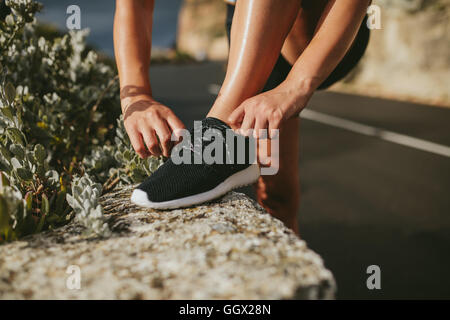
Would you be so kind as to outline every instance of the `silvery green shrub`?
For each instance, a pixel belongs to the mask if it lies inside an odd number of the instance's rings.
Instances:
[[[161,159],[141,159],[134,153],[123,126],[123,120],[117,120],[120,114],[117,73],[108,61],[100,58],[96,52],[88,49],[85,43],[86,31],[46,34],[34,18],[35,13],[41,9],[41,5],[31,0],[6,0],[0,15],[0,172],[2,183],[0,190],[0,242],[16,239],[29,234],[60,226],[70,221],[73,211],[77,221],[86,228],[87,233],[104,236],[110,233],[99,202],[102,192],[107,192],[114,186],[141,181],[161,163]]]
[[[114,139],[114,147],[109,145],[101,147],[95,147],[90,154],[84,158],[83,163],[86,169],[89,174],[96,177],[97,181],[103,182],[112,177],[116,177],[119,185],[135,183],[139,182],[156,170],[163,162],[163,158],[149,157],[145,159],[140,158],[134,151],[124,126],[123,115],[117,119],[116,131],[116,135]]]
[[[80,177],[77,176],[73,179],[71,187],[73,195],[67,194],[67,200],[70,206],[74,209],[75,215],[75,219],[87,229],[90,232],[97,234],[95,235],[107,236],[111,233],[105,219],[102,208],[98,201],[102,191],[102,185],[94,182],[86,175]]]

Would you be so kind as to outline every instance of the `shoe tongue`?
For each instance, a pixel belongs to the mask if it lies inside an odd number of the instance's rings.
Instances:
[[[221,120],[217,118],[211,117],[206,117],[208,118],[204,119],[204,125],[208,126],[209,127],[218,127],[223,128],[224,126],[228,129],[231,129],[231,127],[227,124]]]

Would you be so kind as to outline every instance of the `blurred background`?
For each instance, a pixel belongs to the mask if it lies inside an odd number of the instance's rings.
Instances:
[[[368,50],[364,59],[356,70],[343,82],[335,86],[335,90],[374,96],[381,96],[396,99],[405,99],[437,105],[450,106],[450,45],[450,0],[376,0],[372,2],[381,8],[381,29],[373,32]],[[224,25],[226,11],[224,1],[216,0],[167,0],[155,2],[155,10],[153,40],[154,54],[158,56],[172,49],[192,55],[196,60],[226,61],[228,47]],[[65,30],[67,16],[65,12],[69,5],[76,4],[81,8],[82,20],[82,28],[89,28],[91,32],[89,39],[97,48],[113,57],[113,48],[112,31],[114,8],[114,1],[64,0],[42,0],[45,9],[39,16],[42,21],[49,22]]]
[[[450,94],[450,0],[378,0],[373,2],[381,8],[381,29],[373,30],[368,50],[360,64],[346,79],[329,90],[315,95],[303,117],[301,127],[301,162],[302,200],[299,214],[301,236],[324,260],[335,276],[338,284],[338,298],[450,298],[450,281],[447,274],[450,269]],[[174,109],[177,115],[187,124],[204,117],[214,100],[224,76],[227,54],[227,43],[224,26],[226,9],[223,0],[156,0],[153,31],[154,61],[150,73],[155,97]],[[41,0],[45,7],[38,19],[66,31],[67,6],[75,4],[81,8],[81,27],[90,29],[89,43],[113,58],[112,30],[114,9],[114,1],[60,0]],[[373,264],[380,266],[382,274],[382,290],[368,290],[366,286],[366,268]],[[252,196],[251,187],[242,191]]]

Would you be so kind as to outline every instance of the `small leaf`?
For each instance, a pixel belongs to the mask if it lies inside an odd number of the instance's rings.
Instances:
[[[37,165],[35,169],[35,173],[40,177],[44,176],[45,174],[45,169],[43,165]]]
[[[10,146],[10,150],[19,160],[23,160],[25,156],[25,152],[22,146],[21,145],[13,144]]]
[[[3,157],[9,162],[10,161],[12,156],[10,152],[2,145],[0,145],[0,152]]]
[[[18,123],[21,127],[23,124],[22,114],[19,109],[19,112],[16,113],[17,124]]]
[[[26,159],[27,159],[29,163],[33,164],[35,161],[33,154],[33,152],[27,150],[26,155]]]
[[[47,194],[43,194],[42,197],[41,208],[41,212],[42,214],[47,215],[49,213],[50,209],[49,201],[47,196],[45,195]]]
[[[16,92],[15,88],[11,82],[8,82],[5,87],[5,93],[7,101],[11,104],[14,100],[16,96]]]
[[[64,212],[64,205],[66,197],[66,193],[65,191],[61,191],[57,193],[57,196],[55,206],[55,212],[58,216],[63,214]]]
[[[18,176],[23,180],[28,181],[32,180],[32,174],[29,170],[22,168],[17,168],[16,171]]]
[[[13,14],[8,14],[10,15],[6,16],[5,21],[8,26],[13,26],[14,24],[14,19],[12,15]]]
[[[22,132],[16,128],[7,128],[7,130],[6,132],[8,136],[13,142],[17,144],[24,145],[24,136]]]
[[[128,150],[126,150],[123,154],[123,158],[128,161],[131,161],[132,155],[130,151]]]
[[[73,196],[69,194],[66,194],[66,199],[70,207],[74,208],[75,204],[75,201]]]
[[[137,169],[133,169],[131,173],[132,178],[135,182],[139,182],[143,181],[146,177],[146,176],[141,170],[136,168]]]
[[[22,168],[22,164],[21,163],[17,158],[13,157],[10,162],[11,162],[11,164],[15,169]]]
[[[4,116],[10,120],[13,121],[14,119],[12,111],[10,107],[5,107],[0,109],[2,110],[1,111]]]
[[[10,215],[8,208],[7,200],[0,194],[0,235],[9,229]]]
[[[32,209],[33,196],[33,192],[32,191],[28,191],[30,192],[27,192],[24,198],[25,199],[26,207],[27,211],[31,211]]]
[[[51,170],[47,172],[46,171],[45,175],[50,183],[53,184],[57,184],[59,181],[59,176],[58,172],[54,170]]]
[[[10,186],[10,183],[5,173],[4,172],[0,172],[0,188],[2,188],[6,186]]]
[[[37,233],[41,232],[44,225],[45,220],[46,216],[47,215],[42,214],[41,216],[35,232]]]
[[[47,153],[45,149],[41,144],[36,144],[34,148],[34,156],[36,160],[39,164],[42,164],[45,160],[47,156]]]

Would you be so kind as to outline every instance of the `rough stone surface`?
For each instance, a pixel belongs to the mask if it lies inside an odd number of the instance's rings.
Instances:
[[[254,202],[242,194],[230,193],[216,202],[181,210],[164,211],[144,210],[132,205],[129,201],[131,186],[104,196],[102,202],[106,213],[111,217],[109,223],[113,231],[113,237],[102,239],[83,236],[81,227],[73,223],[59,229],[32,236],[23,240],[0,246],[0,298],[5,299],[210,299],[248,299],[333,298],[335,290],[333,275],[323,266],[321,258],[311,250],[279,221],[273,218]],[[68,290],[67,281],[72,274],[65,273],[70,265],[79,266],[81,273],[81,290]]]

